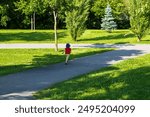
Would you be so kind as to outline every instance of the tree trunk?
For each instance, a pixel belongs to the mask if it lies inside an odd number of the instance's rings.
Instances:
[[[35,30],[35,11],[31,16],[31,30]]]
[[[54,29],[55,35],[54,33],[55,37],[55,51],[58,51],[58,45],[57,32],[57,15],[56,11],[53,11],[54,19]]]
[[[31,30],[33,30],[33,16],[31,14]]]
[[[141,37],[140,36],[136,36],[138,37],[138,40],[136,41],[140,42],[141,41]]]
[[[35,13],[34,11],[33,18],[34,22],[33,27],[35,31]]]

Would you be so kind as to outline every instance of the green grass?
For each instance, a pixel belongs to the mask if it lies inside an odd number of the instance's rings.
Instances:
[[[52,49],[0,49],[0,76],[25,70],[26,69],[30,69],[35,67],[39,67],[46,66],[46,65],[53,64],[65,61],[65,56],[66,55],[62,54],[63,50],[59,50],[59,52],[56,52]],[[72,54],[70,58],[71,59],[78,58],[84,56],[90,55],[98,53],[100,53],[112,50],[114,49],[110,49],[90,48],[86,49],[86,48],[84,49],[74,49],[72,50]]]
[[[140,42],[137,42],[137,39],[133,33],[128,30],[117,30],[112,33],[107,33],[106,31],[98,30],[88,30],[79,38],[77,42],[73,41],[69,35],[70,34],[66,31],[68,30],[58,30],[58,34],[59,40],[58,38],[59,43],[68,43],[66,42],[75,43],[84,43],[101,44],[111,43],[116,44],[124,44],[129,43],[133,44],[134,43],[140,43],[138,44],[146,43],[144,44],[150,43],[150,34],[143,38],[144,39]],[[28,30],[0,30],[0,43],[54,43],[54,31],[52,30],[38,30],[34,31]]]
[[[109,67],[104,68],[98,71],[94,72],[84,75],[73,78],[73,79],[58,83],[46,89],[42,90],[38,92],[34,95],[37,99],[64,99],[62,100],[69,99],[74,99],[85,100],[83,99],[90,100],[101,100],[107,99],[105,100],[112,99],[124,99],[145,100],[150,99],[150,54],[144,56],[124,61]]]

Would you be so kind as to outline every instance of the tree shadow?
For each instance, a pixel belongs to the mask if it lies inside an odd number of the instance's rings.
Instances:
[[[39,67],[46,66],[52,64],[58,63],[64,61],[65,60],[65,56],[63,54],[61,55],[54,55],[50,54],[46,54],[42,56],[34,56],[34,58],[32,60],[32,65],[35,66],[41,66]]]
[[[42,56],[34,56],[32,62],[33,63],[22,64],[16,65],[0,66],[0,86],[0,100],[3,99],[19,99],[17,100],[24,99],[35,99],[31,96],[25,96],[24,93],[24,91],[26,95],[27,94],[31,92],[34,92],[36,88],[32,86],[34,85],[32,84],[40,85],[44,83],[44,81],[40,78],[41,79],[39,82],[37,78],[29,79],[32,77],[27,77],[31,74],[28,72],[34,73],[33,71],[36,70],[44,68],[51,64],[57,63],[65,59],[66,58],[62,55],[56,55],[46,54]],[[19,75],[23,73],[22,71],[27,72],[29,73],[27,76],[24,76],[25,74],[23,76],[23,78]],[[14,75],[15,75],[15,77],[11,77]],[[14,73],[16,74],[13,74]],[[27,86],[29,87],[26,87]]]
[[[49,99],[55,99],[72,100],[76,99],[81,100],[105,100],[103,99],[110,100],[121,100],[119,99],[128,100],[149,100],[150,98],[150,67],[143,67],[122,72],[119,75],[115,76],[110,76],[109,72],[113,72],[121,70],[120,69],[116,67],[110,66],[112,67],[105,68],[103,69],[99,72],[94,75],[85,75],[81,76],[82,78],[83,79],[75,78],[71,81],[65,81],[64,83],[60,83],[54,86],[47,90],[39,92],[38,93],[38,94],[34,96],[39,98],[40,99],[44,99],[42,98]],[[143,71],[142,73],[141,75],[141,71]]]
[[[116,48],[126,46],[126,47],[130,46],[134,46],[134,45],[127,42],[117,42],[119,43],[111,44],[107,44],[103,43],[99,44],[100,43],[96,43],[89,45],[82,45],[82,47],[85,47],[90,48],[88,47],[93,48]]]
[[[58,38],[65,38],[67,35],[68,37],[68,35],[67,31],[60,31],[62,32],[58,32]]]
[[[141,42],[149,42],[150,40],[141,40]]]
[[[114,44],[129,44],[129,42],[117,42]]]
[[[113,30],[112,33],[118,33],[121,34],[119,33],[128,34],[131,32],[128,30]]]
[[[59,49],[58,54],[59,55],[55,55],[48,53],[50,54],[46,54],[42,56],[34,56],[34,58],[32,60],[32,65],[35,66],[40,66],[38,65],[42,66],[40,65],[46,66],[50,64],[53,64],[63,62],[65,61],[65,57],[66,57],[63,53],[64,50],[63,49]],[[80,50],[78,49],[72,49],[72,53],[69,59],[73,61],[73,60],[77,58],[84,57],[88,56],[102,53],[114,50],[110,48],[111,49],[105,49],[98,51],[91,51],[84,53],[79,53],[77,54],[73,52],[76,50]]]
[[[26,42],[35,41],[54,41],[54,33],[50,32],[23,32],[13,33],[7,32],[9,33],[0,33],[0,42],[6,42],[15,40],[16,41],[28,41]],[[63,32],[58,32],[58,37],[62,38],[66,36],[67,34],[66,35],[65,31]]]
[[[20,72],[24,70],[25,69],[29,69],[31,65],[23,64],[19,64],[21,65],[10,65],[4,66],[0,66],[0,76],[4,75],[8,75],[6,74],[11,73],[9,74],[13,73]]]
[[[82,99],[110,99],[114,100],[119,99],[139,100],[149,100],[150,98],[150,68],[148,65],[147,67],[143,67],[122,72],[117,76],[114,77],[109,75],[110,74],[105,74],[105,77],[101,77],[101,75],[94,77],[90,78],[88,82],[94,82],[91,80],[95,79],[94,83],[95,82],[100,82],[95,84],[97,85],[90,86],[92,84],[91,83],[88,88],[94,89],[95,92],[98,92],[91,95],[83,95],[82,93],[81,97],[79,96],[77,96],[81,98]],[[102,89],[105,91],[101,94],[96,90],[99,90]],[[101,72],[105,72],[105,69],[101,71]],[[112,70],[111,71],[112,73]]]
[[[104,57],[97,55],[92,55],[97,57],[94,59],[91,57],[85,57],[78,59],[73,60],[71,65],[67,67],[65,67],[61,64],[57,64],[54,66],[49,66],[52,69],[47,69],[47,65],[51,62],[59,62],[63,60],[64,62],[65,56],[63,55],[56,55],[46,54],[42,56],[34,56],[34,57],[31,64],[32,68],[41,66],[45,68],[43,69],[44,68],[33,69],[21,75],[21,73],[10,79],[3,77],[0,81],[0,96],[1,94],[0,99],[2,99],[2,95],[5,95],[13,93],[17,93],[17,97],[22,92],[27,92],[34,91],[36,87],[33,87],[33,84],[37,86],[40,90],[41,89],[50,84],[51,84],[51,80],[53,81],[54,81],[58,78],[59,79],[64,76],[64,72],[60,71],[63,69],[64,71],[64,69],[69,70],[65,73],[69,75],[67,75],[66,80],[72,77],[70,70],[71,69],[75,70],[76,75],[86,74],[87,70],[85,73],[84,69],[89,68],[89,64],[90,66],[90,72],[91,70],[95,71],[95,69],[91,68],[96,66],[97,71],[99,69],[99,65],[105,66],[110,65],[109,61],[113,61],[122,60],[123,55],[124,56],[130,56],[138,54],[142,53],[140,52],[142,51],[130,50],[115,50],[117,51],[112,51],[108,53],[102,53],[107,55]],[[132,70],[127,71],[123,72],[117,76],[111,76],[106,72],[114,72],[118,70],[120,68],[111,66],[112,67],[102,69],[101,72],[107,74],[103,75],[98,74],[96,75],[83,75],[84,79],[80,79],[76,78],[72,80],[69,80],[65,82],[56,84],[52,86],[50,90],[48,90],[39,93],[39,97],[49,98],[53,95],[57,95],[51,99],[132,99],[132,96],[128,90],[125,90],[128,86],[130,90],[130,88],[134,83],[135,82],[133,78],[129,78],[133,75],[136,74],[140,76],[145,77],[146,75],[149,71],[144,71],[144,70],[148,68],[138,69],[137,68],[138,73],[137,73]],[[7,67],[3,69],[8,69],[8,67],[12,67],[13,68],[18,67],[19,69],[23,69],[29,65],[19,65],[15,66],[4,66]],[[51,74],[51,72],[55,72],[55,74],[52,79],[47,78],[47,75],[44,74],[45,71]],[[114,87],[116,82],[117,83],[121,83],[121,87],[115,89],[111,89],[110,86]],[[116,54],[114,53],[118,54],[118,56],[112,57],[111,54]],[[53,56],[53,59],[60,58],[55,61],[51,61]],[[39,76],[38,74],[38,70],[39,72],[44,71]],[[93,64],[92,60],[93,61],[97,61],[97,64]],[[144,76],[141,72],[141,69],[145,74]],[[84,56],[84,53],[81,53],[80,56]],[[85,62],[85,66],[83,66],[83,61]],[[80,67],[76,67],[79,63]],[[59,75],[59,77],[55,77],[55,75]],[[54,68],[54,67],[58,71],[53,70]],[[89,87],[91,92],[89,94]],[[125,95],[126,98],[122,97]],[[29,87],[24,87],[24,86],[28,86]],[[20,76],[24,76],[23,78]],[[141,89],[144,87],[140,87]],[[1,89],[5,89],[4,91]],[[6,95],[5,100],[7,97]],[[140,77],[139,80],[141,80]],[[7,82],[8,85],[6,85]],[[137,89],[137,87],[134,88]],[[3,86],[4,83],[5,85]]]
[[[33,56],[32,62],[30,63],[15,65],[0,66],[0,75],[3,76],[1,75],[5,75],[9,74],[23,71],[28,70],[32,68],[42,67],[49,66],[47,65],[58,63],[64,61],[65,59],[64,55],[58,55],[46,54],[42,56]]]
[[[107,99],[136,99],[150,99],[150,72],[150,68],[149,66],[145,67],[140,67],[135,69],[127,68],[127,70],[126,71],[122,71],[119,67],[113,66],[109,66],[111,67],[102,68],[99,72],[95,72],[89,75],[90,74],[85,74],[81,76],[82,78],[83,79],[74,77],[72,80],[68,80],[61,83],[58,83],[54,85],[49,88],[39,92],[35,95],[38,99],[64,99],[62,100],[71,99],[69,100],[76,99],[92,100]],[[97,56],[97,61],[102,61],[101,65],[105,65],[103,66],[109,65],[108,61],[112,61],[121,60],[123,56],[130,56],[135,55],[140,53],[140,51],[128,50],[118,50],[118,52],[116,51],[112,51],[113,53],[115,52],[119,53],[119,56],[113,57],[111,57],[111,53],[110,55],[103,58],[99,57],[99,59]],[[82,62],[87,60],[83,59],[85,60],[80,59],[79,64],[82,65]],[[95,60],[91,59],[91,63],[87,63],[87,68],[89,64],[92,64],[92,61],[96,61],[96,58]],[[74,64],[71,65],[77,64],[74,60]],[[96,64],[97,67],[100,64]],[[127,67],[129,66],[125,66],[123,67]],[[95,66],[94,63],[93,66]]]
[[[86,38],[82,39],[82,38],[78,40],[79,42],[82,41],[97,41],[108,40],[112,40],[116,39],[114,40],[124,39],[131,38],[135,37],[134,34],[127,34],[129,35],[121,34],[112,34],[114,33],[110,34],[112,35],[102,36],[91,38]]]
[[[58,63],[66,61],[65,60],[65,55],[63,53],[64,50],[63,49],[59,49],[58,53],[57,51],[55,55],[50,53],[46,54],[45,54],[42,56],[33,56],[32,61],[31,63],[30,63],[15,65],[0,66],[0,75],[7,75],[9,73],[14,73],[19,72],[33,68],[40,67],[44,67],[49,65]],[[70,55],[70,59],[75,59],[81,57],[87,56],[95,54],[103,53],[104,52],[110,51],[113,49],[105,49],[103,50],[97,51],[95,52],[91,51],[89,52],[77,54],[77,55],[73,52],[71,56]],[[71,50],[73,51],[76,49]],[[77,48],[76,50],[78,50]]]

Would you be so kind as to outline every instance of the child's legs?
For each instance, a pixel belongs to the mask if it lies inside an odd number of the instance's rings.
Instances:
[[[65,62],[67,63],[69,59],[70,54],[66,54],[66,61]]]

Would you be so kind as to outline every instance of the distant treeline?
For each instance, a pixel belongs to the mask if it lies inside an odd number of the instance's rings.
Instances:
[[[125,6],[122,1],[124,0],[91,0],[89,14],[88,19],[86,23],[88,29],[100,29],[101,27],[101,20],[105,13],[105,9],[109,1],[109,3],[112,9],[113,16],[115,19],[116,24],[117,22],[117,28],[120,29],[125,29],[130,28],[130,25],[129,16]],[[2,25],[0,25],[0,29],[30,29],[31,17],[31,15],[30,14],[26,15],[20,8],[22,7],[17,8],[19,7],[16,4],[20,1],[31,2],[29,3],[34,2],[36,3],[37,0],[5,0],[0,0],[0,6],[4,6],[5,10],[6,8],[5,14],[7,17],[8,18],[6,26]],[[41,4],[42,9],[39,9],[43,11],[36,10],[35,15],[36,29],[53,29],[54,25],[54,22],[53,13],[50,7],[49,10],[47,7],[46,10],[43,6],[43,4]],[[65,29],[66,27],[65,18],[65,9],[64,12],[64,13],[60,13],[58,19],[58,29]],[[0,18],[1,18],[3,14],[1,11],[0,14]],[[65,4],[64,6],[64,9],[66,8]],[[43,0],[38,0],[39,1],[45,1]],[[50,1],[52,0],[48,0]],[[64,0],[66,1],[68,0]]]

